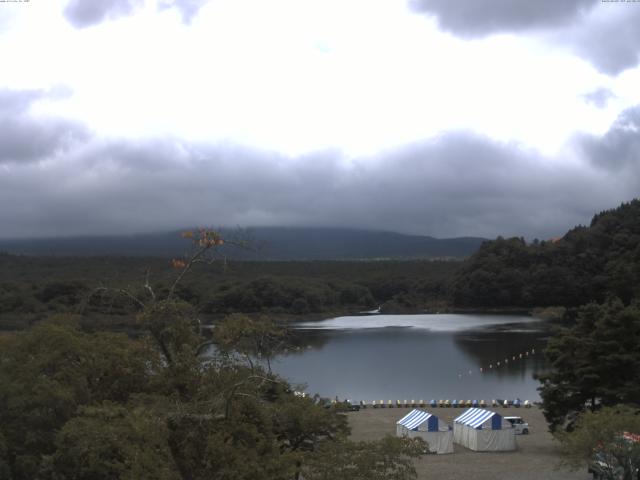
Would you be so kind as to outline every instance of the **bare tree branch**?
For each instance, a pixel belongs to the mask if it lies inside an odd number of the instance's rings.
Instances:
[[[150,285],[149,280],[150,269],[147,269],[146,272],[145,278],[145,282],[144,286],[145,288],[149,293],[153,302],[157,301],[156,300],[156,296],[155,293],[153,289]]]
[[[248,250],[250,250],[249,243],[238,240],[224,240],[216,231],[201,229],[199,239],[193,241],[198,247],[184,264],[178,276],[173,283],[167,296],[167,300],[172,299],[178,286],[184,277],[196,263],[213,264],[218,259],[222,259],[224,267],[226,269],[227,261],[226,257],[217,250],[219,246],[225,244]],[[193,232],[187,232],[187,237],[193,237]],[[178,266],[181,262],[175,262]]]

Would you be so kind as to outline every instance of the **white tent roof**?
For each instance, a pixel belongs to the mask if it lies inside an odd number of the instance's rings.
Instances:
[[[414,409],[408,414],[397,422],[397,424],[401,425],[411,430],[417,427],[429,419],[433,415],[425,411]]]
[[[468,426],[472,428],[476,428],[498,413],[489,410],[477,408],[471,408],[464,413],[458,417],[454,419],[454,422],[460,424]]]

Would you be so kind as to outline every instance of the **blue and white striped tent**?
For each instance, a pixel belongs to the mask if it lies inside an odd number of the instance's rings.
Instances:
[[[396,425],[396,432],[397,436],[404,436],[412,438],[420,437],[428,443],[430,451],[437,454],[453,453],[453,431],[445,424],[441,426],[437,416],[423,410],[415,409],[408,414],[401,418]]]
[[[454,422],[460,424],[468,426],[475,429],[486,427],[486,423],[490,418],[491,422],[490,428],[494,430],[500,430],[502,427],[502,416],[495,412],[489,410],[477,408],[472,408],[453,420]]]
[[[471,449],[475,451],[506,451],[516,449],[515,436],[515,430],[509,425],[503,425],[503,420],[501,415],[496,412],[484,409],[476,408],[470,408],[458,417],[454,419],[454,442]]]
[[[432,414],[422,410],[415,409],[397,422],[397,425],[405,428],[408,430],[418,431],[419,427],[423,431],[438,431],[438,423],[439,425],[438,417]]]

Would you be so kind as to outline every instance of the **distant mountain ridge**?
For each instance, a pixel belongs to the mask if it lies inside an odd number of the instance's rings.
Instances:
[[[249,260],[325,260],[443,258],[464,258],[474,253],[486,239],[475,237],[440,239],[428,236],[408,235],[393,232],[356,230],[341,228],[307,227],[255,227],[239,232],[223,229],[222,233],[226,236],[238,235],[249,238],[258,248],[257,252],[244,251],[226,247],[223,253],[231,258]],[[180,231],[129,235],[0,240],[0,251],[11,254],[65,256],[143,256],[174,257],[182,254],[189,249],[189,242],[180,236]]]

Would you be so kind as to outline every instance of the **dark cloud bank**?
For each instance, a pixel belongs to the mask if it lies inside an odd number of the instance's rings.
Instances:
[[[580,140],[579,145],[582,149],[585,157],[590,159],[591,163],[605,173],[616,175],[626,175],[631,183],[635,185],[636,195],[640,195],[640,105],[625,111],[621,114],[603,138],[596,138],[584,135]]]
[[[437,16],[440,26],[444,29],[469,38],[477,37],[500,31],[514,31],[562,25],[571,21],[586,10],[598,4],[601,0],[540,0],[530,1],[496,0],[410,0],[410,4],[415,10],[431,13]]]
[[[599,0],[542,0],[528,1],[498,0],[408,0],[415,11],[436,17],[440,28],[463,38],[472,39],[496,33],[534,32],[544,34],[551,44],[567,46],[604,73],[614,75],[639,64],[640,58],[640,2],[603,2]]]
[[[28,105],[39,97],[39,92],[0,92],[0,126],[17,138],[29,138],[31,142],[0,142],[0,237],[38,236],[143,232],[177,228],[187,225],[283,225],[351,227],[432,235],[437,237],[517,235],[545,238],[560,234],[576,224],[588,222],[594,213],[637,196],[640,183],[640,106],[625,111],[604,137],[581,136],[575,139],[573,147],[584,160],[571,162],[550,160],[514,144],[502,144],[466,131],[451,132],[434,139],[372,157],[345,162],[339,152],[329,151],[294,158],[232,145],[191,144],[177,139],[113,140],[87,136],[80,127],[58,119],[39,120],[29,116]]]
[[[57,94],[56,92],[50,93],[37,90],[23,91],[16,91],[5,89],[0,89],[0,163],[27,162],[33,161],[68,151],[77,141],[86,140],[88,135],[86,131],[81,125],[61,119],[35,117],[29,113],[29,108],[34,101]]]

